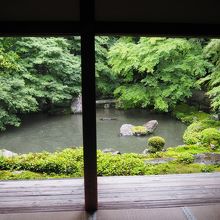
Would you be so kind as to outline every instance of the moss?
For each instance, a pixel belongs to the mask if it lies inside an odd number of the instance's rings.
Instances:
[[[193,173],[207,172],[211,172],[215,171],[215,166],[213,165],[194,164],[180,164],[172,162],[168,162],[170,163],[154,165],[149,165],[146,169],[145,175],[146,174],[151,175],[170,174],[176,174]]]
[[[19,172],[13,171],[3,170],[1,171],[0,172],[0,180],[17,180],[22,179],[26,180],[33,179],[45,179],[62,178],[69,178],[74,176],[69,175],[59,174],[61,175],[53,173],[49,174],[33,172],[29,171],[23,171]]]
[[[44,178],[44,175],[39,173],[36,173],[28,171],[22,171],[21,173],[11,172],[13,171],[2,170],[4,171],[0,171],[0,179],[2,180],[6,180],[23,179],[40,179]]]
[[[147,130],[146,127],[142,126],[133,126],[131,130],[132,130],[132,132],[134,135],[139,136],[146,135],[147,134]]]
[[[185,146],[180,146],[176,148],[169,148],[164,152],[151,153],[147,155],[132,153],[127,153],[120,155],[113,155],[110,153],[104,153],[99,150],[97,152],[98,172],[98,176],[131,175],[167,174],[172,173],[188,173],[205,172],[220,171],[219,165],[211,165],[193,164],[193,155],[199,153],[203,153],[211,151],[210,149],[204,146],[192,145],[187,145]],[[15,179],[44,179],[53,178],[76,177],[83,177],[83,152],[82,148],[67,148],[67,149],[53,153],[44,152],[40,153],[32,153],[20,155],[12,158],[6,158],[0,157],[0,179],[4,180]],[[145,163],[146,160],[157,158],[170,158],[174,158],[174,160],[161,164],[153,164]],[[13,172],[15,171],[23,171],[21,172]],[[220,153],[217,149],[216,152]]]
[[[205,146],[191,145],[182,145],[184,146],[179,146],[175,148],[168,148],[166,152],[166,154],[168,154],[169,156],[169,154],[174,152],[175,153],[181,154],[182,153],[186,153],[195,154],[209,152]]]

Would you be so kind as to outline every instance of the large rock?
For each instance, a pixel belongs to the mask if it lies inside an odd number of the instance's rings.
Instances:
[[[75,114],[79,114],[82,113],[82,98],[83,97],[79,96],[73,100],[71,106],[71,112]]]
[[[19,155],[18,154],[7,150],[6,149],[2,149],[1,151],[0,149],[0,158],[1,156],[7,158],[15,156]]]
[[[151,120],[149,121],[145,124],[142,126],[146,127],[146,128],[148,132],[149,133],[153,133],[155,129],[156,129],[158,125],[158,121],[156,120]]]
[[[132,136],[133,134],[132,129],[133,125],[129,124],[123,124],[120,129],[120,136]]]
[[[207,164],[220,164],[220,154],[214,153],[200,153],[202,154],[198,154],[194,155],[194,163]]]

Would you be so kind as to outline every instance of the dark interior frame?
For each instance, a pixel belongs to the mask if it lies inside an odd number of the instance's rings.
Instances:
[[[220,23],[211,24],[179,23],[155,23],[133,22],[107,22],[95,21],[95,0],[80,0],[80,21],[43,21],[39,22],[17,21],[0,21],[0,36],[52,36],[75,35],[81,35],[81,48],[82,70],[82,84],[83,118],[83,134],[84,156],[84,175],[85,197],[85,210],[91,212],[98,210],[97,177],[96,148],[96,120],[95,97],[95,50],[94,39],[95,35],[136,35],[159,36],[173,36],[216,37],[220,37]]]

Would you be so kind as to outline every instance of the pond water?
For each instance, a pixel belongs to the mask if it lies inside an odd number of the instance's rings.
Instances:
[[[22,117],[22,125],[18,128],[10,128],[6,131],[0,133],[0,148],[4,148],[18,153],[35,152],[39,152],[44,150],[52,152],[58,149],[62,149],[71,146],[82,146],[82,115],[76,115],[50,116],[40,113]],[[127,123],[135,125],[142,125],[150,120],[157,120],[159,124],[153,135],[157,135],[164,137],[166,140],[166,147],[175,146],[183,144],[182,139],[183,132],[187,128],[184,124],[168,115],[164,114],[154,113],[144,110],[126,110],[128,111],[112,109],[97,109],[97,143],[99,149],[109,148],[113,148],[122,152],[132,152],[141,153],[146,147],[146,139],[152,136],[151,134],[146,137],[120,137],[119,132],[121,125]],[[99,120],[104,117],[109,117],[116,118],[116,120]]]

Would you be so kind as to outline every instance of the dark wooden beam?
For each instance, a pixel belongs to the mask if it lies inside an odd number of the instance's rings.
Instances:
[[[220,24],[207,24],[185,23],[157,23],[135,22],[108,22],[102,21],[104,22],[95,22],[95,33],[98,35],[131,35],[150,36],[154,37],[154,36],[177,37],[220,37]]]
[[[95,48],[94,21],[94,0],[82,0],[80,7],[80,19],[82,28],[81,37],[81,43],[82,77],[82,93],[83,115],[83,138],[84,160],[84,176],[85,206],[85,210],[89,212],[93,212],[97,210],[98,203],[97,198],[97,162],[96,123],[96,107],[95,100],[96,102],[95,81]]]
[[[0,25],[1,27],[0,32],[1,36],[43,36],[55,36],[76,35],[80,35],[86,28],[90,33],[94,33],[98,35],[129,35],[156,36],[177,37],[181,36],[196,37],[220,37],[220,23],[213,24],[195,23],[157,23],[135,22],[114,22],[100,21],[88,22],[87,23],[85,19],[81,21],[14,21],[0,21]]]
[[[76,35],[80,35],[81,31],[81,27],[80,22],[60,21],[0,21],[0,35],[3,36],[55,36]]]

